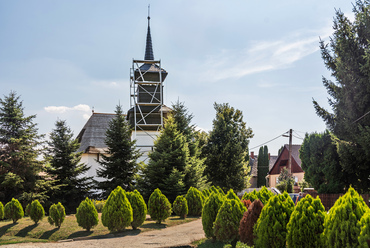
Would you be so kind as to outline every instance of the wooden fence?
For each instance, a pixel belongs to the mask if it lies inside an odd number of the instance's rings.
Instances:
[[[326,211],[328,211],[334,204],[337,199],[344,194],[319,194],[314,192],[310,192],[309,194],[314,198],[316,198],[318,195]],[[369,194],[361,194],[361,195],[368,206],[369,206]],[[307,193],[306,194],[305,192],[304,197]]]

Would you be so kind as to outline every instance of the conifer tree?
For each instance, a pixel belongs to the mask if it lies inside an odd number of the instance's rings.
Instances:
[[[132,190],[135,183],[134,179],[138,170],[137,160],[141,155],[139,151],[136,147],[136,140],[131,141],[131,128],[123,116],[122,107],[118,104],[115,111],[116,115],[110,122],[106,134],[105,143],[107,146],[107,155],[102,154],[102,159],[99,161],[100,167],[97,171],[97,176],[106,179],[98,183],[98,188],[103,190],[103,197],[107,197],[113,189],[119,186],[126,190]]]
[[[184,136],[178,131],[175,123],[173,117],[169,116],[166,121],[164,128],[154,144],[154,151],[149,154],[149,163],[143,171],[143,177],[141,181],[147,185],[141,187],[144,197],[146,198],[157,188],[167,196],[170,202],[174,201],[177,195],[181,195],[186,193],[185,179],[187,167],[188,167],[190,162],[188,145]]]
[[[53,189],[50,184],[53,180],[46,181],[44,176],[39,173],[45,170],[41,161],[37,159],[41,153],[41,140],[43,136],[38,134],[37,125],[33,122],[36,115],[26,116],[25,117],[23,103],[15,92],[11,91],[9,95],[0,100],[0,183],[0,199],[4,202],[10,201],[13,197],[18,198],[23,201],[30,202],[35,199],[46,201],[48,192]]]
[[[58,191],[54,192],[51,197],[51,202],[61,202],[66,209],[67,213],[74,212],[81,201],[84,200],[92,186],[92,177],[87,177],[83,175],[91,168],[80,162],[82,154],[82,152],[76,153],[80,145],[76,139],[73,139],[73,133],[66,123],[66,121],[58,120],[55,124],[55,129],[51,132],[48,150],[48,154],[50,161],[50,167],[48,170],[48,174],[57,179],[61,187]]]
[[[366,0],[358,0],[353,4],[354,22],[347,18],[339,8],[334,19],[334,32],[328,45],[323,41],[320,42],[320,46],[322,57],[327,68],[331,72],[332,80],[323,77],[323,83],[330,97],[329,104],[332,109],[332,113],[322,107],[314,100],[313,102],[317,115],[322,118],[332,133],[338,137],[337,143],[338,151],[346,181],[346,186],[352,185],[357,189],[361,191],[369,192],[370,188],[369,172],[370,170],[370,141],[370,86],[369,88],[370,60],[369,46],[370,34],[369,30],[370,26],[370,2]]]
[[[208,180],[214,185],[219,186],[225,190],[232,188],[237,191],[245,189],[250,178],[248,175],[250,168],[248,165],[249,161],[248,149],[249,139],[253,137],[251,128],[247,128],[246,124],[243,120],[243,116],[241,111],[229,106],[229,104],[219,104],[215,103],[214,107],[216,111],[216,117],[213,121],[213,129],[210,134],[205,150],[207,156],[205,173],[208,177]]]
[[[267,146],[262,147],[262,145],[259,150],[258,158],[258,162],[257,167],[258,167],[257,180],[257,187],[267,186],[266,185],[266,177],[269,170],[269,165],[268,150]]]

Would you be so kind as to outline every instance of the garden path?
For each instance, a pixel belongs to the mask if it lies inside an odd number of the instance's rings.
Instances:
[[[205,238],[205,235],[202,226],[202,220],[200,219],[180,225],[169,227],[164,229],[145,232],[132,236],[128,235],[122,237],[118,237],[103,239],[73,240],[69,242],[43,243],[26,243],[0,246],[3,248],[13,248],[17,247],[24,248],[76,248],[74,247],[82,248],[102,248],[100,247],[109,248],[144,248],[167,247],[176,247],[190,245],[193,241]]]

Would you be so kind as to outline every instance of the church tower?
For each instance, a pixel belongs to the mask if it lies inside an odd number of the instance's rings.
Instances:
[[[148,152],[152,151],[154,145],[154,141],[157,137],[163,125],[163,121],[170,109],[164,105],[164,94],[163,90],[164,86],[164,81],[168,73],[161,67],[161,61],[154,58],[150,28],[150,17],[148,14],[148,25],[146,41],[146,46],[144,60],[137,60],[133,59],[132,63],[132,67],[130,71],[130,109],[127,114],[127,119],[133,128],[132,139],[137,139],[137,146],[143,154],[141,158],[142,162],[146,160],[148,156]]]

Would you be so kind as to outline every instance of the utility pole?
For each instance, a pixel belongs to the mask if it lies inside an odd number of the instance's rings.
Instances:
[[[291,164],[292,148],[292,129],[290,129],[289,132],[289,150],[288,165],[287,169],[290,176],[291,174]]]

